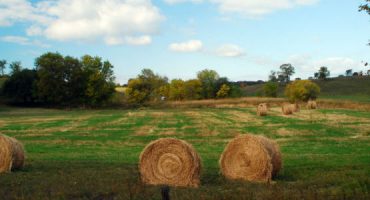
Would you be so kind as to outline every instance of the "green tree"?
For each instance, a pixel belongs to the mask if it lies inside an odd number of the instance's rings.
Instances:
[[[220,88],[218,92],[217,93],[217,98],[224,98],[228,97],[231,89],[227,84],[223,84]]]
[[[325,79],[330,76],[330,72],[327,67],[323,66],[322,66],[317,73],[318,73],[317,76],[318,79]],[[315,74],[316,76],[316,73]]]
[[[165,88],[168,83],[168,79],[155,74],[152,70],[148,69],[143,69],[141,73],[136,78],[129,81],[126,93],[127,94],[128,102],[131,104],[136,104],[134,105],[143,104],[149,101],[156,101],[162,98],[160,97],[165,95],[166,91],[168,92],[168,88]]]
[[[13,74],[21,71],[22,70],[22,66],[20,61],[15,61],[11,63],[10,64],[9,66],[11,70],[11,74]]]
[[[360,13],[361,11],[365,11],[366,12],[370,15],[370,5],[369,7],[370,0],[364,0],[369,3],[364,4],[360,5],[359,8]]]
[[[307,101],[311,99],[315,99],[319,96],[320,90],[319,86],[311,81],[307,80],[298,80],[300,81],[295,81],[287,85],[285,89],[285,94],[291,102],[303,101]]]
[[[201,99],[202,95],[202,83],[197,79],[193,79],[185,81],[184,87],[184,91],[185,99],[194,100]]]
[[[219,76],[217,72],[213,70],[210,70],[206,69],[199,72],[198,72],[197,76],[198,80],[202,83],[202,97],[206,99],[215,98],[218,87],[217,89],[217,81],[219,78]]]
[[[270,82],[265,83],[263,87],[264,92],[265,96],[270,97],[277,97],[278,83],[272,81],[268,81]]]
[[[5,76],[4,71],[6,67],[7,61],[5,60],[0,60],[0,65],[1,75],[4,76],[4,74]]]
[[[104,61],[104,63],[100,57],[93,57],[88,55],[84,55],[81,60],[82,68],[86,74],[87,80],[87,88],[85,94],[88,100],[87,103],[92,106],[100,106],[106,103],[113,95],[115,91],[115,84],[114,82],[115,78],[113,74],[113,65],[108,61]]]
[[[278,82],[278,78],[277,73],[276,71],[271,71],[269,76],[268,79],[269,81],[274,82]]]
[[[172,100],[184,100],[185,98],[185,82],[183,80],[179,79],[173,79],[170,84],[169,98]]]
[[[290,76],[291,76],[295,73],[295,69],[292,65],[288,63],[289,64],[284,64],[280,66],[280,72],[277,74],[279,74],[278,78],[280,82],[287,83],[291,82],[290,81]]]
[[[37,73],[35,70],[24,69],[20,71],[12,74],[5,82],[3,86],[2,93],[3,95],[9,99],[11,103],[20,104],[33,104],[36,102],[35,91],[36,89]]]

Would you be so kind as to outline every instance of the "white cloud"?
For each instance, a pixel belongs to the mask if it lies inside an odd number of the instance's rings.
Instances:
[[[76,40],[79,41],[93,41],[102,40],[109,44],[124,44],[141,45],[148,44],[152,41],[150,35],[155,34],[159,31],[159,25],[164,19],[158,8],[153,5],[150,0],[54,0],[56,1],[43,0],[37,3],[32,3],[26,0],[0,0],[0,25],[12,25],[13,23],[27,21],[33,23],[27,30],[28,36],[43,35],[50,39],[62,41]]]
[[[201,51],[203,47],[203,43],[199,40],[190,40],[185,42],[179,43],[173,43],[169,45],[169,49],[172,51],[181,52],[196,52]]]
[[[46,48],[50,46],[48,45],[43,43],[37,40],[30,40],[29,38],[18,36],[4,36],[0,38],[0,41],[12,43],[15,43],[21,45],[32,45],[41,47]]]
[[[259,17],[264,15],[269,14],[275,11],[285,9],[290,9],[299,6],[305,6],[312,5],[320,1],[318,0],[207,0],[210,2],[218,5],[219,9],[222,13],[235,13],[240,14],[244,16],[251,17]],[[202,0],[165,0],[165,2],[171,4],[187,2],[202,2]]]
[[[245,53],[243,49],[236,45],[230,44],[227,44],[223,45],[216,50],[216,54],[219,56],[224,57],[240,57],[245,55]]]

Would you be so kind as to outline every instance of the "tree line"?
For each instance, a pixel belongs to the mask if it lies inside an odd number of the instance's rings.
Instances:
[[[63,56],[58,53],[46,53],[35,59],[35,69],[23,69],[20,62],[14,62],[10,65],[11,71],[2,88],[1,94],[6,97],[9,102],[16,104],[38,105],[57,106],[98,106],[106,104],[114,93],[115,89],[113,66],[109,61],[104,61],[99,57],[94,57],[86,55],[79,59],[69,56]],[[6,62],[1,61],[1,68],[3,76]]]

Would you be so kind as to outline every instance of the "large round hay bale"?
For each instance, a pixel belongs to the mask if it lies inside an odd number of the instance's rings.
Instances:
[[[226,178],[231,179],[240,179],[249,181],[262,182],[269,182],[273,176],[275,176],[279,171],[281,167],[281,155],[277,144],[266,138],[258,136],[248,135],[241,135],[229,142],[221,156],[219,163],[220,164],[221,172]]]
[[[13,152],[12,156],[13,156],[12,166],[12,170],[18,170],[23,168],[24,166],[25,157],[24,148],[22,144],[17,140],[14,138],[10,138],[10,142],[12,143]]]
[[[3,172],[10,172],[11,170],[15,170],[23,168],[24,164],[25,157],[24,154],[24,149],[22,144],[14,138],[13,138],[0,134],[0,173]]]
[[[282,107],[282,112],[284,115],[288,115],[293,114],[293,111],[290,104],[283,104]]]
[[[12,167],[13,155],[12,143],[8,142],[10,141],[9,137],[0,134],[0,173],[6,172],[10,172]]]
[[[257,110],[257,115],[260,116],[265,116],[267,115],[268,107],[266,103],[262,103],[258,105]]]
[[[166,138],[162,139],[159,139],[148,144],[142,152],[140,156],[139,169],[142,182],[153,185],[170,185],[168,186],[197,187],[200,183],[200,177],[201,163],[200,158],[192,146],[185,141],[171,138]]]
[[[298,104],[296,103],[290,105],[292,112],[299,112],[300,110],[300,108]]]
[[[316,101],[310,100],[309,100],[307,104],[307,108],[310,109],[317,109],[317,105]]]

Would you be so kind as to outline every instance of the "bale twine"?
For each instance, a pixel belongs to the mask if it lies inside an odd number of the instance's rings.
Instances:
[[[300,110],[300,108],[298,104],[296,103],[290,105],[291,107],[292,112],[299,112]]]
[[[201,163],[200,158],[192,146],[184,141],[171,138],[163,138],[152,142],[145,147],[140,156],[139,169],[141,175],[141,179],[143,183],[154,185],[163,185],[187,187],[187,186],[196,187],[200,185],[200,177]]]
[[[307,104],[307,108],[310,109],[317,109],[317,105],[316,101],[310,100],[309,100]]]
[[[273,176],[277,174],[281,167],[281,155],[278,146],[270,140],[263,137],[259,137],[251,135],[241,135],[229,142],[221,156],[219,163],[220,164],[221,172],[226,178],[231,179],[240,179],[249,181],[262,182],[269,182]]]
[[[13,138],[0,134],[0,173],[5,172],[9,172],[13,170],[17,170],[23,168],[24,164],[25,157],[24,154],[24,149],[22,144],[14,138]]]
[[[293,114],[293,111],[290,104],[283,104],[282,107],[282,112],[284,115],[288,115]]]
[[[260,116],[265,116],[267,115],[268,107],[266,103],[262,103],[258,105],[257,110],[257,115]]]

